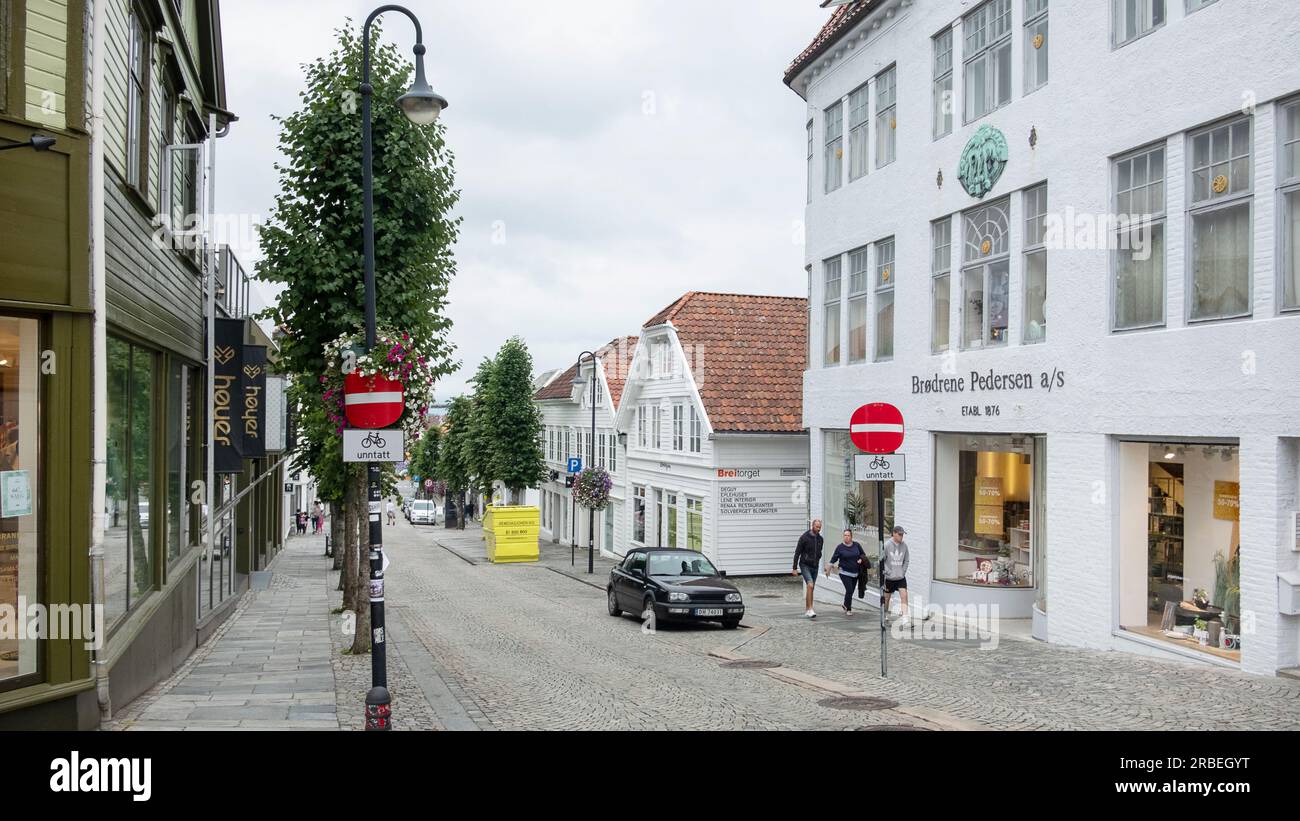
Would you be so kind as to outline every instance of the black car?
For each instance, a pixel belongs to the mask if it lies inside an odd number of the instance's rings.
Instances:
[[[652,611],[657,621],[720,622],[725,629],[737,629],[745,612],[741,593],[702,554],[689,550],[657,548],[631,550],[623,562],[611,570],[607,591],[609,615],[617,617],[625,613],[640,616]]]

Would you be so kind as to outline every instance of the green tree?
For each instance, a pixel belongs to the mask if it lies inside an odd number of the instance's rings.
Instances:
[[[495,363],[493,359],[483,359],[470,383],[474,385],[474,394],[468,399],[467,431],[460,443],[461,455],[469,470],[471,481],[468,490],[491,499],[493,486],[496,479],[494,454],[497,443],[495,439],[495,427],[492,421],[492,410],[491,391],[493,391]]]
[[[503,483],[510,493],[510,504],[522,504],[525,489],[541,484],[546,474],[545,457],[542,441],[543,423],[541,411],[533,401],[533,361],[525,343],[517,336],[504,343],[493,364],[487,396],[487,427],[492,437],[491,468],[492,476]]]
[[[421,486],[417,489],[417,493],[423,495],[423,481],[432,479],[436,481],[437,477],[441,440],[441,430],[436,426],[427,430],[423,437],[416,442],[412,450],[412,457],[409,467],[409,472],[413,479],[419,477]]]
[[[468,397],[460,396],[451,401],[446,421],[447,429],[439,450],[436,477],[447,485],[448,496],[457,502],[459,527],[464,530],[464,493],[470,489],[471,477],[470,467],[464,458],[465,442],[471,431],[472,402]]]

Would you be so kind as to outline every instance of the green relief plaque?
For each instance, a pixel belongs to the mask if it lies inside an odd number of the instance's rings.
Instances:
[[[986,124],[979,127],[963,151],[958,171],[959,178],[967,193],[980,200],[992,190],[1003,172],[1008,161],[1008,147],[1005,137],[998,129]]]

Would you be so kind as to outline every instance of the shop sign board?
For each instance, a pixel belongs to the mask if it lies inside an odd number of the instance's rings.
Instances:
[[[401,461],[405,451],[404,431],[399,429],[377,430],[348,429],[344,431],[344,461],[348,463],[385,463],[394,464]]]
[[[905,432],[903,415],[897,407],[884,403],[874,403],[862,407],[855,411],[850,420],[850,435],[853,442],[862,452],[874,454],[892,454],[897,452],[903,444]]]
[[[906,465],[905,456],[898,454],[876,455],[860,454],[854,456],[855,480],[859,482],[906,482]]]
[[[1216,520],[1239,522],[1240,498],[1240,484],[1235,482],[1215,481],[1214,486],[1214,516]]]
[[[245,324],[243,319],[223,319],[215,320],[215,338],[213,343],[214,377],[214,392],[212,398],[214,437],[214,464],[216,474],[234,474],[243,472],[244,426],[241,418],[245,399],[243,365]]]
[[[267,365],[268,361],[267,346],[245,345],[243,349],[242,381],[243,389],[243,398],[240,416],[243,439],[242,457],[252,459],[263,458],[267,455],[266,424]]]

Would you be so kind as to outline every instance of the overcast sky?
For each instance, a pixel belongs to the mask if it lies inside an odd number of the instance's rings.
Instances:
[[[805,105],[781,80],[783,69],[811,39],[829,13],[812,0],[416,0],[407,4],[424,24],[430,84],[451,101],[444,120],[456,159],[463,223],[449,308],[461,371],[437,388],[440,401],[459,393],[478,362],[513,334],[526,339],[539,370],[569,366],[582,351],[639,330],[644,321],[689,289],[804,296],[803,250],[796,229],[805,203]],[[301,64],[332,49],[334,28],[350,17],[360,22],[378,3],[341,0],[225,0],[221,3],[229,106],[241,117],[219,152],[218,213],[269,215],[276,192],[277,128],[269,117],[294,110],[302,87]],[[408,55],[414,32],[399,14],[385,17],[385,37]],[[258,251],[247,247],[239,252],[250,270]]]

